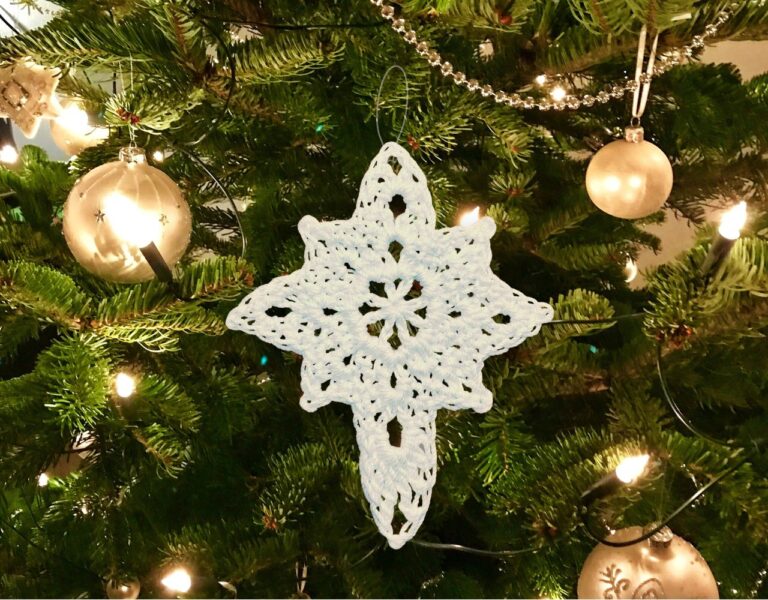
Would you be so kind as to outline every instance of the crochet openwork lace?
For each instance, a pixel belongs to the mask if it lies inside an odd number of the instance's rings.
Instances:
[[[387,142],[373,161],[364,178],[352,219],[320,223],[309,215],[301,219],[298,229],[306,245],[304,267],[254,290],[228,315],[227,326],[255,335],[279,348],[303,355],[301,407],[310,412],[333,401],[351,405],[360,453],[359,462],[363,488],[377,526],[393,548],[400,548],[415,535],[426,515],[436,475],[435,419],[438,408],[490,410],[493,394],[481,383],[484,359],[502,353],[537,333],[542,323],[552,319],[552,308],[509,287],[492,273],[490,241],[496,226],[488,216],[469,226],[435,229],[435,213],[424,173],[401,146]]]

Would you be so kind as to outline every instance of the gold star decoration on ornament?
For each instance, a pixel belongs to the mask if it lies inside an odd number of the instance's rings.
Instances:
[[[0,69],[0,117],[8,117],[15,123],[26,137],[30,138],[36,135],[42,118],[56,116],[60,111],[60,106],[55,94],[60,75],[56,70],[46,68],[27,59],[23,59],[9,66]]]

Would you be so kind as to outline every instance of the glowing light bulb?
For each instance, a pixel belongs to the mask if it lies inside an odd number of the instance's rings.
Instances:
[[[747,205],[745,201],[742,201],[722,215],[718,230],[721,236],[730,240],[736,240],[740,237],[741,231],[745,224],[747,217]]]
[[[84,109],[74,102],[67,105],[56,119],[57,123],[67,130],[74,133],[83,134],[87,133],[94,128],[88,124],[88,115]]]
[[[557,85],[550,91],[550,95],[552,99],[556,102],[560,102],[564,100],[567,95],[567,91],[561,85]]]
[[[6,144],[0,148],[0,162],[7,164],[15,164],[18,159],[18,152],[16,148],[10,144]]]
[[[45,487],[48,485],[49,481],[49,476],[45,473],[41,473],[38,477],[38,486],[41,487]]]
[[[539,74],[535,79],[535,83],[540,86],[542,86],[547,82],[547,78],[546,74]]]
[[[122,398],[128,398],[134,394],[136,387],[135,379],[129,373],[121,372],[115,376],[115,391],[118,396]]]
[[[159,238],[162,230],[162,224],[157,214],[141,209],[134,201],[119,193],[115,192],[105,197],[103,210],[110,225],[115,233],[129,243],[142,248]]]
[[[628,258],[624,267],[625,281],[628,283],[633,281],[637,276],[639,271],[636,263],[632,258]]]
[[[642,455],[630,456],[623,459],[615,469],[615,473],[618,479],[624,483],[631,483],[638,479],[644,472],[650,458],[647,453]]]
[[[479,216],[480,211],[479,207],[476,207],[470,211],[466,211],[459,219],[459,226],[468,226],[477,223],[479,220],[480,214]]]
[[[153,160],[158,163],[162,163],[165,157],[165,155],[163,151],[158,149],[153,151],[152,156]]]
[[[173,570],[164,577],[161,582],[165,587],[174,592],[181,593],[187,593],[191,587],[192,583],[191,577],[188,571],[182,567],[178,567]]]

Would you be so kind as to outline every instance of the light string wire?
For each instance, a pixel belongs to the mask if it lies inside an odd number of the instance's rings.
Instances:
[[[0,20],[12,31],[14,35],[21,35],[20,31],[3,13],[4,9],[0,8]]]
[[[371,4],[380,9],[381,16],[390,22],[391,28],[402,36],[406,43],[414,46],[418,54],[423,58],[445,78],[451,80],[457,85],[491,99],[497,103],[520,109],[557,110],[576,110],[583,107],[589,108],[596,103],[605,104],[610,100],[622,98],[628,91],[636,92],[639,83],[634,79],[624,80],[608,85],[608,91],[603,90],[594,95],[588,94],[581,95],[567,94],[563,99],[538,98],[528,95],[524,97],[519,93],[510,93],[496,89],[491,85],[468,77],[465,73],[455,70],[451,62],[444,59],[437,50],[431,48],[428,42],[420,39],[416,31],[410,27],[402,16],[397,17],[395,7],[386,0],[370,0]],[[717,34],[721,26],[729,20],[740,6],[735,1],[718,13],[714,22],[706,26],[702,34],[693,36],[691,43],[679,49],[671,50],[661,55],[659,61],[651,67],[651,74],[658,76],[691,58],[704,47],[707,40]]]
[[[731,447],[730,443],[726,441],[712,436],[704,432],[694,425],[692,421],[687,417],[679,406],[672,397],[663,373],[662,364],[662,343],[657,344],[656,364],[656,368],[661,390],[665,400],[679,422],[694,435],[711,443],[722,446]]]
[[[587,535],[594,541],[613,547],[627,547],[649,539],[658,533],[699,498],[716,485],[734,473],[751,458],[746,456],[722,472],[693,494],[657,525],[636,538],[622,542],[614,542],[602,536],[593,529],[590,520],[590,508],[593,502],[583,505],[581,517]],[[675,402],[670,393],[661,366],[662,347],[660,343],[657,347],[656,367],[662,393],[676,418],[693,434],[709,442],[722,446],[733,448],[726,442],[712,437],[695,427]],[[464,546],[459,544],[436,543],[415,539],[410,542],[418,546],[440,550],[457,551],[482,556],[502,558],[506,556],[513,556],[536,552],[539,548],[531,547],[514,550],[491,551]],[[543,325],[573,324],[610,323],[621,320],[644,318],[645,313],[632,313],[611,318],[565,320],[553,320]]]
[[[453,543],[442,543],[430,542],[419,539],[412,539],[411,543],[417,546],[438,550],[455,551],[476,555],[488,557],[506,557],[515,556],[532,553],[535,553],[541,549],[537,547],[530,547],[513,550],[506,550],[494,551],[475,548]]]
[[[735,472],[749,460],[749,457],[744,457],[722,472],[705,485],[700,488],[670,514],[660,523],[649,530],[642,535],[634,539],[621,542],[612,541],[595,532],[592,528],[589,517],[591,503],[583,507],[582,514],[582,522],[589,537],[595,541],[610,547],[619,548],[631,546],[646,540],[654,536],[667,526],[671,521],[685,510],[710,489]]]

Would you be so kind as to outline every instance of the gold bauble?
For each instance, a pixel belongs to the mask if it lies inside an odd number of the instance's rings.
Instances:
[[[594,598],[608,599],[633,598],[685,598],[718,599],[719,595],[716,581],[705,560],[691,544],[665,528],[650,539],[627,547],[616,548],[600,544],[591,552],[584,563],[578,584],[578,599]],[[643,533],[643,527],[630,527],[618,531],[609,537],[608,541],[619,542],[627,541],[640,537]]]
[[[172,267],[183,255],[190,240],[191,226],[191,212],[178,186],[163,172],[147,164],[144,150],[136,148],[123,148],[120,152],[120,159],[97,167],[78,180],[69,195],[64,207],[63,230],[68,246],[79,263],[89,271],[108,280],[127,283],[133,283],[151,279],[154,274],[140,249],[154,243],[168,266]]]
[[[50,122],[50,129],[53,140],[60,149],[71,156],[78,154],[88,147],[96,146],[108,137],[110,131],[105,127],[94,126],[89,123],[88,115],[78,101],[71,100],[63,102],[63,108],[60,114]]]
[[[592,157],[586,173],[586,185],[589,196],[593,203],[604,212],[613,216],[626,219],[634,219],[647,216],[657,211],[663,206],[670,194],[673,183],[673,172],[669,159],[656,145],[643,140],[643,131],[641,127],[627,127],[625,139],[612,142],[603,147]]]
[[[134,600],[139,597],[141,586],[139,581],[135,579],[123,581],[110,580],[106,585],[106,590],[107,598],[114,599],[127,599]]]

